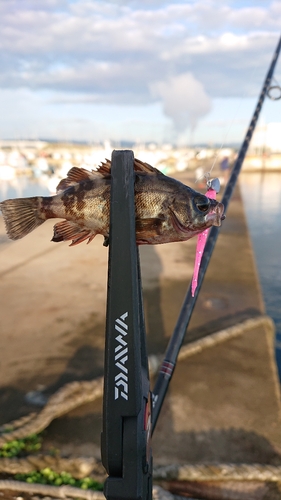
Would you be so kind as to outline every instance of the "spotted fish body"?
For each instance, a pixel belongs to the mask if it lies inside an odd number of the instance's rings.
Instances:
[[[55,224],[52,242],[72,240],[71,247],[85,240],[92,241],[96,234],[102,234],[107,241],[109,234],[111,169],[111,163],[108,159],[95,171],[91,171],[74,167],[68,172],[67,177],[60,182],[55,196],[43,197],[21,198],[3,201],[0,206],[5,222],[8,236],[14,240],[20,239],[48,219],[53,218],[60,218],[65,219]],[[187,240],[213,225],[219,226],[224,218],[223,214],[224,208],[222,204],[210,199],[178,181],[166,176],[156,169],[147,164],[135,159],[134,165],[135,175],[135,204],[136,226],[136,240],[138,244],[156,244]]]

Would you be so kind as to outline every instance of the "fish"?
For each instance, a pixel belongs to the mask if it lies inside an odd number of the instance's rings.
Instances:
[[[92,170],[76,167],[70,168],[66,178],[60,181],[57,187],[57,194],[52,196],[39,196],[24,198],[8,199],[0,203],[8,237],[13,240],[17,240],[25,236],[43,223],[48,219],[55,218],[64,219],[54,224],[53,242],[71,241],[70,246],[74,246],[86,240],[89,244],[98,233],[104,236],[104,244],[108,245],[109,237],[111,176],[111,162],[107,159],[98,166],[97,170]],[[138,245],[149,244],[153,245],[187,240],[199,234],[212,225],[219,226],[224,218],[224,208],[223,204],[211,199],[187,186],[175,179],[165,175],[156,168],[135,158],[134,163],[135,187],[135,211],[136,241]]]

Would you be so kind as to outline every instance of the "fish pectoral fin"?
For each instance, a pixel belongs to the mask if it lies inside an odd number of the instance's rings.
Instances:
[[[89,180],[89,179],[93,180],[97,178],[97,176],[100,177],[100,173],[93,171],[88,171],[87,169],[76,167],[72,167],[69,171],[66,178],[61,180],[58,185],[56,189],[57,193],[66,189],[71,186],[75,185],[83,180]]]
[[[139,233],[151,233],[158,234],[159,231],[165,218],[161,217],[157,218],[136,219],[136,232]]]
[[[71,247],[89,238],[89,243],[95,237],[96,233],[93,233],[90,229],[84,228],[70,221],[62,221],[55,224],[54,229],[54,233],[53,237],[51,241],[56,242],[67,241],[72,240]]]

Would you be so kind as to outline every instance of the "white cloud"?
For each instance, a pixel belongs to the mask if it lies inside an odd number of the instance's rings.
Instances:
[[[218,2],[214,0],[171,1],[157,0],[41,0],[14,0],[0,1],[0,62],[1,66],[0,85],[2,89],[28,89],[32,93],[48,93],[48,98],[59,107],[84,103],[100,105],[104,104],[129,106],[140,105],[152,105],[161,97],[167,114],[173,119],[178,128],[182,128],[184,123],[195,124],[197,118],[207,110],[211,99],[219,98],[257,96],[279,35],[281,20],[281,3],[277,1],[232,1]],[[167,83],[169,81],[182,103],[189,97],[183,91],[182,77],[189,74],[195,79],[197,92],[201,88],[201,98],[188,103],[185,113],[173,114],[173,106],[177,106],[177,99],[168,96]],[[198,108],[198,114],[193,110],[192,105]],[[189,75],[190,89],[192,82]]]
[[[34,1],[11,0],[0,5],[0,48],[2,56],[0,85],[5,86],[47,88],[95,92],[103,85],[105,101],[110,100],[109,94],[116,95],[115,89],[126,89],[126,82],[137,96],[136,101],[142,102],[149,97],[148,87],[156,78],[165,80],[170,74],[175,75],[190,71],[198,77],[213,96],[227,95],[237,95],[237,91],[249,77],[248,68],[254,63],[260,71],[264,71],[264,61],[260,54],[261,50],[266,58],[272,51],[281,22],[281,9],[278,3],[264,2],[264,7],[233,8],[225,3],[203,0],[186,3],[147,2],[143,4],[135,2],[113,2],[81,1],[71,2],[46,0],[39,3]],[[222,71],[226,75],[227,85],[220,85]],[[233,72],[239,73],[240,84],[237,88],[237,77],[233,78]],[[205,68],[212,77],[207,79]]]
[[[206,115],[211,109],[211,103],[210,99],[206,93],[202,84],[190,73],[186,73],[173,77],[171,77],[167,80],[154,83],[151,90],[154,95],[162,99],[164,112],[168,117],[172,119],[175,126],[178,131],[182,131],[188,127],[189,127],[193,130],[196,126],[199,119]]]

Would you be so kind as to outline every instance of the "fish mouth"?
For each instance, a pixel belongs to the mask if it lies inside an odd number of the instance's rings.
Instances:
[[[209,212],[206,216],[206,222],[211,222],[211,225],[216,226],[221,226],[221,222],[227,217],[224,214],[224,205],[220,202],[219,202],[214,209]]]
[[[208,210],[210,211],[203,217],[204,223],[203,222],[204,227],[198,231],[198,227],[196,225],[192,227],[185,227],[180,221],[177,217],[175,213],[170,208],[170,212],[172,217],[172,222],[175,229],[180,232],[186,234],[191,234],[194,230],[194,235],[197,234],[207,228],[213,226],[221,226],[221,222],[225,219],[224,210],[224,205],[220,202],[214,200],[208,199],[207,204],[206,202],[202,208],[201,204],[200,207],[196,204],[197,208],[202,214]]]

